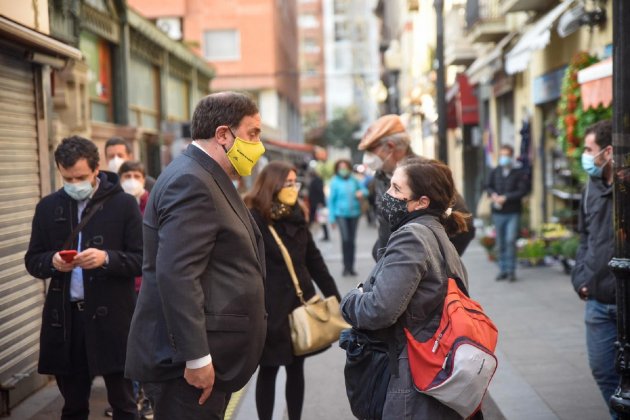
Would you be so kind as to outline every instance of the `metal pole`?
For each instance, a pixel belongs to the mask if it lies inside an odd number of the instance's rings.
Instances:
[[[437,65],[437,102],[438,124],[438,134],[439,149],[438,158],[448,164],[447,131],[446,117],[447,119],[446,102],[445,70],[444,61],[444,23],[443,8],[444,4],[443,0],[435,0],[434,5],[436,13],[437,23],[436,57]]]
[[[617,346],[618,352],[616,365],[621,377],[620,385],[610,401],[612,409],[619,413],[619,419],[630,419],[630,90],[630,74],[627,70],[626,60],[630,65],[630,33],[627,29],[630,24],[630,4],[625,0],[613,0],[613,150],[613,226],[615,234],[615,249],[614,256],[609,265],[616,278],[617,322],[618,337]]]

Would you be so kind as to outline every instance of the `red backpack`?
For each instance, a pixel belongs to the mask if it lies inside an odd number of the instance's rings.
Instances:
[[[480,407],[483,398],[497,367],[497,359],[494,353],[497,344],[498,330],[492,321],[483,311],[481,305],[468,297],[461,280],[449,277],[446,296],[444,300],[440,324],[433,336],[425,342],[418,342],[408,329],[404,329],[407,339],[410,369],[415,388],[420,392],[432,397],[456,411],[465,418],[472,416]],[[446,259],[439,239],[436,235],[445,263]]]

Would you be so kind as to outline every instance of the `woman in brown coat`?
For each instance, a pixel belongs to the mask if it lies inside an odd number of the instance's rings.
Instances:
[[[265,301],[268,314],[266,342],[261,359],[256,388],[256,402],[259,419],[272,419],[276,376],[280,366],[285,366],[287,376],[286,389],[287,407],[289,420],[298,420],[301,416],[304,394],[304,376],[303,372],[304,356],[293,356],[288,316],[300,304],[286,264],[279,247],[272,235],[268,225],[273,226],[290,254],[300,286],[304,293],[304,299],[308,301],[315,293],[314,281],[325,296],[340,296],[336,285],[311,235],[303,210],[297,200],[300,184],[297,180],[297,170],[289,164],[282,162],[272,162],[266,166],[258,176],[252,189],[244,199],[258,225],[264,239],[266,266]]]

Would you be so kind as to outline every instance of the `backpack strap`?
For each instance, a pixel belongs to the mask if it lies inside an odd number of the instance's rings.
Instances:
[[[447,263],[447,258],[441,241],[434,230],[430,226],[425,225],[434,236],[438,244],[439,249],[443,259],[443,264],[444,270],[449,278],[453,278],[456,282],[457,285],[464,294],[468,297],[470,297],[468,291],[461,278],[453,273],[450,269]]]

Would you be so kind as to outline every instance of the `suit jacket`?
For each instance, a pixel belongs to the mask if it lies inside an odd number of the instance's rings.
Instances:
[[[144,246],[143,279],[128,341],[126,374],[129,378],[151,382],[168,380],[183,376],[186,361],[193,360],[211,354],[216,374],[215,387],[228,392],[236,391],[246,384],[257,367],[265,339],[266,319],[264,300],[264,249],[260,232],[226,173],[213,159],[193,144],[173,162],[162,172],[151,193],[144,215]]]
[[[136,199],[122,190],[116,174],[104,171],[99,172],[100,185],[84,211],[83,216],[94,206],[100,207],[81,231],[81,249],[94,248],[105,250],[109,257],[109,265],[93,269],[82,269],[83,277],[85,307],[85,342],[88,367],[91,375],[99,375],[123,372],[128,333],[135,303],[134,276],[140,275],[142,258],[142,223]],[[26,268],[32,276],[42,279],[51,278],[42,314],[38,372],[45,374],[58,374],[65,375],[78,372],[77,362],[72,358],[71,327],[70,284],[71,274],[53,270],[52,256],[60,250],[78,221],[77,204],[62,188],[42,199],[36,207],[29,246],[25,256]],[[77,249],[78,237],[73,244],[71,249]]]

